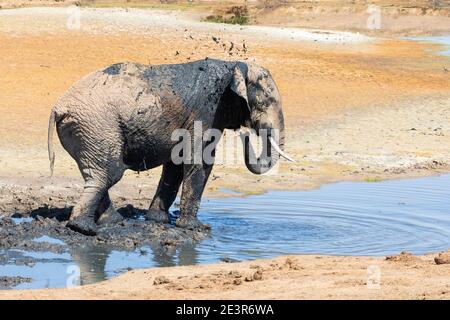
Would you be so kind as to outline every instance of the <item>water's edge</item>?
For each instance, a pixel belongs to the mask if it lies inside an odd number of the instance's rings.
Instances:
[[[450,35],[443,35],[439,36],[419,36],[403,37],[403,39],[411,40],[416,41],[437,44],[441,47],[439,51],[438,50],[439,54],[446,56],[450,56]]]

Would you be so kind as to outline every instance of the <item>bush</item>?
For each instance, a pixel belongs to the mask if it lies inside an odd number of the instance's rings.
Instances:
[[[218,23],[237,24],[242,25],[248,24],[249,20],[248,10],[246,6],[233,6],[225,12],[225,15],[212,15],[205,17],[205,21],[211,22]]]

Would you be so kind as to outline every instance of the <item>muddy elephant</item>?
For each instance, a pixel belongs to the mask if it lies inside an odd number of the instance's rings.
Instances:
[[[290,159],[284,152],[284,122],[280,94],[269,71],[255,64],[242,62],[207,59],[183,64],[147,65],[132,63],[119,63],[89,74],[73,85],[56,103],[51,112],[48,131],[48,140],[50,164],[52,173],[55,157],[52,145],[52,137],[55,126],[61,144],[76,162],[85,181],[84,190],[80,199],[74,207],[67,227],[87,235],[95,235],[99,224],[115,221],[122,217],[115,211],[107,190],[120,180],[125,170],[143,171],[163,165],[163,172],[156,192],[145,219],[168,222],[168,212],[182,183],[180,214],[176,221],[176,226],[193,228],[203,226],[196,218],[202,194],[212,168],[212,163],[185,161],[177,163],[172,160],[172,150],[177,143],[172,136],[174,130],[184,129],[192,133],[196,122],[200,122],[203,130],[214,128],[221,132],[225,129],[238,129],[242,126],[252,128],[259,134],[263,129],[276,129],[278,136],[276,142],[269,132],[264,140],[261,156],[256,157],[248,137],[244,138],[245,164],[252,173],[261,174],[273,167],[280,155]],[[201,143],[202,149],[211,144],[212,140]]]

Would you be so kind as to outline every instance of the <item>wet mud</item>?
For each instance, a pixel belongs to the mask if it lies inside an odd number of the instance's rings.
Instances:
[[[122,249],[133,249],[145,245],[160,246],[162,250],[168,250],[182,243],[199,241],[209,234],[206,230],[178,228],[171,224],[162,224],[144,220],[145,210],[137,209],[130,205],[119,210],[124,220],[114,224],[100,225],[97,236],[86,236],[66,227],[70,211],[70,208],[64,210],[58,209],[49,209],[46,214],[15,214],[11,217],[4,217],[0,219],[0,248],[7,249],[11,248],[60,253],[64,251],[65,246],[84,245],[107,245],[113,248]],[[45,236],[60,240],[60,244],[35,240]]]
[[[8,289],[22,283],[27,282],[31,282],[32,280],[31,278],[25,277],[16,276],[12,277],[4,276],[0,276],[0,290]]]
[[[42,189],[29,187],[22,190],[17,190],[13,193],[3,191],[0,198],[0,265],[11,265],[32,267],[39,263],[53,262],[58,263],[70,262],[72,260],[62,261],[61,255],[67,253],[75,260],[74,254],[84,261],[90,258],[84,257],[92,252],[103,251],[107,253],[113,250],[128,251],[134,251],[142,247],[151,248],[154,255],[168,260],[180,246],[193,245],[209,235],[209,229],[191,229],[179,228],[170,223],[164,224],[144,220],[146,210],[137,208],[130,204],[126,204],[126,198],[121,198],[121,207],[117,210],[123,217],[122,221],[110,224],[100,225],[97,236],[85,236],[66,227],[76,195],[76,188],[61,194],[61,188],[54,192],[47,192]],[[1,277],[0,282],[0,288],[12,288],[22,283],[32,281],[21,277]],[[176,212],[171,214],[171,223],[176,219]],[[36,253],[30,256],[29,252]]]
[[[172,224],[163,224],[144,220],[145,208],[150,203],[150,199],[141,194],[141,189],[131,186],[119,189],[120,196],[114,196],[113,201],[124,219],[117,223],[100,225],[98,235],[93,237],[83,235],[65,227],[73,207],[81,193],[81,188],[71,179],[50,183],[42,181],[42,185],[38,186],[40,179],[31,184],[6,184],[0,187],[0,248],[26,247],[30,249],[43,250],[57,252],[60,245],[55,244],[35,243],[31,239],[47,236],[62,240],[66,245],[87,244],[105,244],[118,249],[134,248],[142,245],[157,244],[163,247],[171,247],[185,242],[202,240],[208,233],[208,229],[192,229],[178,228],[173,225],[178,211],[173,212],[170,217]]]

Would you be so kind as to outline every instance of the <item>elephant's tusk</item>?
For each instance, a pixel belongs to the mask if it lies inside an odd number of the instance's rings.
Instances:
[[[295,160],[293,159],[281,150],[280,148],[273,138],[274,137],[271,137],[269,138],[272,146],[279,155],[287,160],[291,162],[295,162]]]

